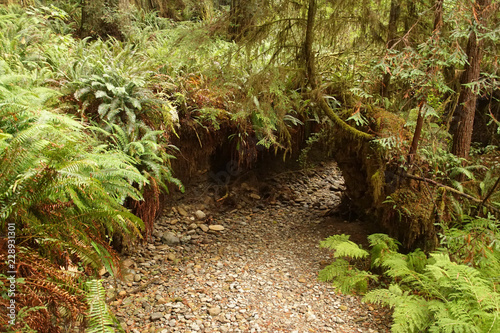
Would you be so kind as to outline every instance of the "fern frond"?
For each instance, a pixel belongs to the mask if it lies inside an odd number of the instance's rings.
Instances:
[[[113,318],[105,302],[105,291],[100,280],[91,280],[86,283],[88,289],[86,298],[89,309],[87,316],[88,324],[87,333],[115,333]]]
[[[415,332],[425,332],[432,322],[432,314],[428,307],[428,302],[422,297],[415,295],[410,295],[409,292],[404,292],[397,284],[391,284],[388,289],[381,289],[370,291],[364,296],[363,301],[368,302],[381,304],[389,306],[394,309],[393,315],[394,323],[391,329],[394,332],[402,333]]]
[[[369,280],[377,280],[376,276],[365,271],[359,270],[351,266],[347,260],[338,258],[331,264],[327,266],[319,272],[318,279],[322,281],[328,282],[330,281],[344,293],[349,293],[354,290],[364,293],[368,287]]]

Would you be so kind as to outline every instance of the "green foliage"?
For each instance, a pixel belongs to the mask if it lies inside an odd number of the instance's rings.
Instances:
[[[389,287],[371,290],[364,296],[364,301],[383,304],[394,309],[393,314],[394,323],[391,329],[394,332],[495,332],[500,330],[500,294],[498,290],[500,283],[500,261],[498,220],[491,218],[466,219],[466,224],[456,228],[445,229],[442,238],[442,248],[427,256],[420,248],[405,255],[397,252],[398,242],[383,234],[374,234],[369,236],[372,267],[377,267],[383,270],[383,279],[391,281]],[[378,277],[365,271],[359,271],[347,260],[364,256],[368,253],[348,241],[349,235],[335,235],[322,242],[321,246],[336,250],[335,257],[345,257],[336,260],[319,273],[320,279],[326,281],[332,280],[344,292],[365,288],[368,278],[376,281]]]
[[[86,298],[89,309],[87,316],[88,322],[88,326],[86,332],[91,333],[115,333],[116,331],[115,326],[116,320],[110,311],[105,301],[105,289],[103,288],[101,280],[91,280],[86,282],[88,291],[87,292]]]
[[[357,244],[349,240],[350,235],[334,235],[329,237],[323,241],[320,242],[320,247],[330,249],[335,251],[334,254],[335,258],[348,256],[356,259],[363,258],[367,257],[369,253],[365,250],[361,249]]]
[[[65,247],[85,262],[99,268],[106,256],[99,256],[91,246],[92,239],[95,238],[95,246],[104,249],[99,237],[114,230],[136,234],[143,223],[120,205],[127,196],[140,200],[141,194],[132,186],[133,182],[143,184],[148,182],[138,171],[127,156],[116,150],[107,151],[84,133],[84,126],[66,116],[43,111],[25,113],[26,117],[32,119],[25,129],[11,134],[11,138],[4,143],[4,148],[0,153],[0,168],[3,180],[0,186],[0,214],[3,228],[9,222],[19,223],[23,227],[18,234],[29,238],[35,237],[39,246],[49,252],[56,252],[60,246]],[[8,130],[5,126],[13,115],[11,109],[4,107],[0,109],[0,128]]]
[[[320,271],[318,278],[322,281],[332,281],[333,285],[339,288],[344,293],[349,293],[353,291],[364,293],[368,288],[369,280],[376,280],[376,276],[366,271],[357,269],[358,268],[352,266],[347,260],[340,258]]]
[[[388,271],[389,276],[402,279],[396,284],[392,284],[388,289],[382,289],[369,292],[365,297],[365,301],[385,304],[394,308],[394,324],[392,328],[393,332],[496,332],[500,327],[498,320],[500,305],[500,295],[496,290],[495,285],[483,274],[471,267],[465,265],[452,262],[446,253],[434,253],[422,274],[411,269],[405,262],[404,257],[391,258],[383,262]]]
[[[164,148],[158,141],[158,137],[162,135],[164,131],[154,131],[145,125],[137,122],[134,129],[130,132],[127,132],[117,124],[110,124],[111,132],[95,127],[92,129],[104,136],[104,140],[108,142],[116,149],[122,152],[131,158],[132,163],[143,175],[147,179],[154,178],[156,183],[168,192],[167,183],[175,184],[179,189],[183,190],[183,185],[177,178],[173,177],[172,172],[168,164],[169,160],[176,157],[165,152]],[[170,145],[169,149],[178,149],[174,146]],[[140,189],[143,184],[139,184]]]
[[[457,223],[448,227],[444,227],[443,233],[441,237],[441,241],[442,245],[449,249],[450,257],[455,261],[469,265],[477,269],[489,277],[496,284],[500,283],[500,241],[500,229],[497,221],[494,217],[490,216],[486,218],[475,218],[465,217],[462,223]]]
[[[335,261],[320,271],[318,278],[322,281],[330,281],[344,293],[348,293],[353,290],[361,292],[365,292],[367,290],[369,280],[376,280],[375,276],[366,271],[358,269],[347,260],[341,257],[356,259],[361,259],[366,257],[370,254],[361,248],[356,244],[349,240],[350,235],[333,235],[320,242],[320,248],[327,248],[335,251],[334,253]]]

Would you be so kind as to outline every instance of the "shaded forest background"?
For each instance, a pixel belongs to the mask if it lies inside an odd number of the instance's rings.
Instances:
[[[88,295],[98,295],[102,292],[96,278],[103,269],[120,277],[118,250],[137,239],[147,239],[170,191],[183,191],[183,184],[201,170],[216,169],[234,159],[240,168],[251,168],[257,161],[275,156],[297,159],[306,167],[310,164],[307,153],[314,147],[337,160],[347,186],[343,208],[380,225],[407,252],[420,248],[431,261],[430,253],[445,253],[452,262],[471,268],[492,303],[483,309],[480,300],[470,306],[481,308],[471,327],[494,327],[500,303],[498,294],[500,247],[498,240],[500,107],[499,70],[499,2],[491,0],[351,1],[307,0],[293,1],[243,0],[219,1],[161,0],[0,1],[0,176],[1,256],[2,306],[7,304],[7,226],[15,224],[18,321],[10,330],[57,332],[74,325],[97,327],[96,319],[106,315],[105,327],[116,325],[102,300],[95,304]],[[436,312],[421,321],[438,322]],[[417,294],[426,294],[410,284],[407,288]],[[411,267],[420,275],[426,267]],[[426,300],[439,298],[434,294],[425,296]],[[0,313],[8,321],[7,311]]]

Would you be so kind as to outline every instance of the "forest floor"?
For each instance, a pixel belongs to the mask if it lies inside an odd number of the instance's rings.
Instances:
[[[391,320],[389,309],[360,302],[361,297],[342,294],[328,283],[317,281],[318,271],[332,261],[330,252],[319,248],[320,241],[333,234],[350,234],[353,241],[366,244],[366,236],[375,231],[372,225],[360,221],[346,222],[338,217],[329,217],[324,214],[339,204],[344,182],[334,162],[327,162],[315,169],[273,172],[258,169],[244,174],[218,173],[214,178],[225,176],[230,185],[201,181],[195,186],[190,186],[185,194],[170,202],[147,244],[130,251],[123,262],[125,274],[123,280],[113,287],[110,278],[105,284],[112,309],[127,332],[362,332],[389,332]]]

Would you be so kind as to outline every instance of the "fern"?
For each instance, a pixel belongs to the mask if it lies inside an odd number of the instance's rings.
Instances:
[[[327,282],[331,281],[333,285],[339,288],[344,293],[349,293],[353,291],[366,292],[368,286],[368,282],[370,279],[375,280],[377,279],[375,275],[369,273],[351,266],[347,260],[339,258],[332,263],[321,270],[318,276],[319,280]]]
[[[391,328],[391,331],[397,333],[412,333],[425,332],[431,322],[432,318],[428,302],[423,298],[417,295],[412,295],[409,291],[403,291],[397,284],[392,284],[386,289],[382,289],[371,291],[364,297],[364,301],[386,305],[394,308],[393,316],[394,322]]]
[[[451,333],[466,332],[500,332],[500,300],[498,272],[490,269],[499,265],[498,247],[494,245],[488,258],[492,261],[488,266],[479,264],[474,267],[452,261],[447,249],[442,249],[427,256],[424,252],[418,249],[405,255],[397,252],[398,242],[383,234],[369,235],[372,267],[382,268],[386,279],[393,281],[388,287],[369,291],[363,301],[382,304],[393,308],[394,323],[391,330],[395,332],[447,332]],[[365,291],[369,280],[377,281],[378,276],[359,270],[351,264],[350,259],[367,257],[356,244],[351,244],[347,235],[334,235],[321,242],[321,246],[335,250],[335,261],[319,273],[319,278],[324,281],[331,281],[344,292]],[[496,244],[497,226],[493,219],[472,219],[465,230],[451,232],[447,230],[446,244],[456,246],[451,240],[462,240],[460,250],[464,246],[463,239],[454,235],[470,232],[479,232],[484,241],[484,235],[489,235],[494,240],[491,244]],[[462,251],[450,251],[458,259],[462,257]],[[479,258],[486,252],[482,251],[478,253],[470,252],[475,258]]]
[[[354,290],[361,292],[365,292],[367,290],[369,280],[374,280],[378,279],[375,275],[371,274],[366,271],[360,270],[349,263],[351,262],[341,257],[346,257],[354,259],[361,259],[367,257],[369,253],[361,248],[356,244],[349,240],[350,235],[333,235],[320,242],[320,247],[324,248],[328,248],[335,251],[334,253],[335,261],[320,271],[318,278],[322,281],[332,281],[335,286],[339,287],[343,293],[348,293]]]
[[[88,327],[86,332],[91,333],[115,333],[113,317],[105,302],[105,291],[100,280],[91,280],[86,282],[86,284],[88,289],[86,298],[89,309],[87,316],[88,322]]]
[[[329,237],[323,241],[320,242],[320,247],[335,250],[334,255],[336,257],[343,257],[347,256],[351,257],[355,259],[364,258],[370,254],[365,250],[361,249],[358,245],[351,241],[349,241],[349,235],[334,235]]]
[[[445,253],[435,253],[431,254],[431,260],[427,261],[423,273],[419,273],[412,269],[407,256],[396,253],[384,261],[383,266],[387,268],[386,274],[399,282],[386,289],[380,289],[369,292],[365,297],[365,301],[385,304],[394,308],[394,323],[392,331],[397,332],[494,332],[500,329],[500,324],[498,320],[500,315],[500,296],[491,281],[483,276],[480,271],[470,267],[451,262],[449,256]]]
[[[85,133],[85,126],[67,116],[47,111],[29,111],[14,113],[16,106],[5,105],[0,107],[0,128],[6,133],[0,142],[3,148],[0,152],[0,168],[2,175],[0,186],[0,206],[1,226],[5,227],[9,221],[24,226],[18,232],[20,236],[37,239],[39,250],[57,258],[58,254],[56,249],[62,244],[78,258],[98,269],[104,264],[113,273],[112,266],[107,258],[110,257],[103,247],[106,242],[104,238],[106,233],[119,232],[137,236],[143,225],[141,220],[126,210],[121,204],[129,197],[141,201],[141,194],[132,184],[144,184],[148,182],[135,167],[129,157],[119,150],[105,149]],[[23,125],[19,128],[13,127],[13,118]],[[29,96],[32,92],[25,90],[24,95]],[[38,104],[37,98],[30,101]]]

